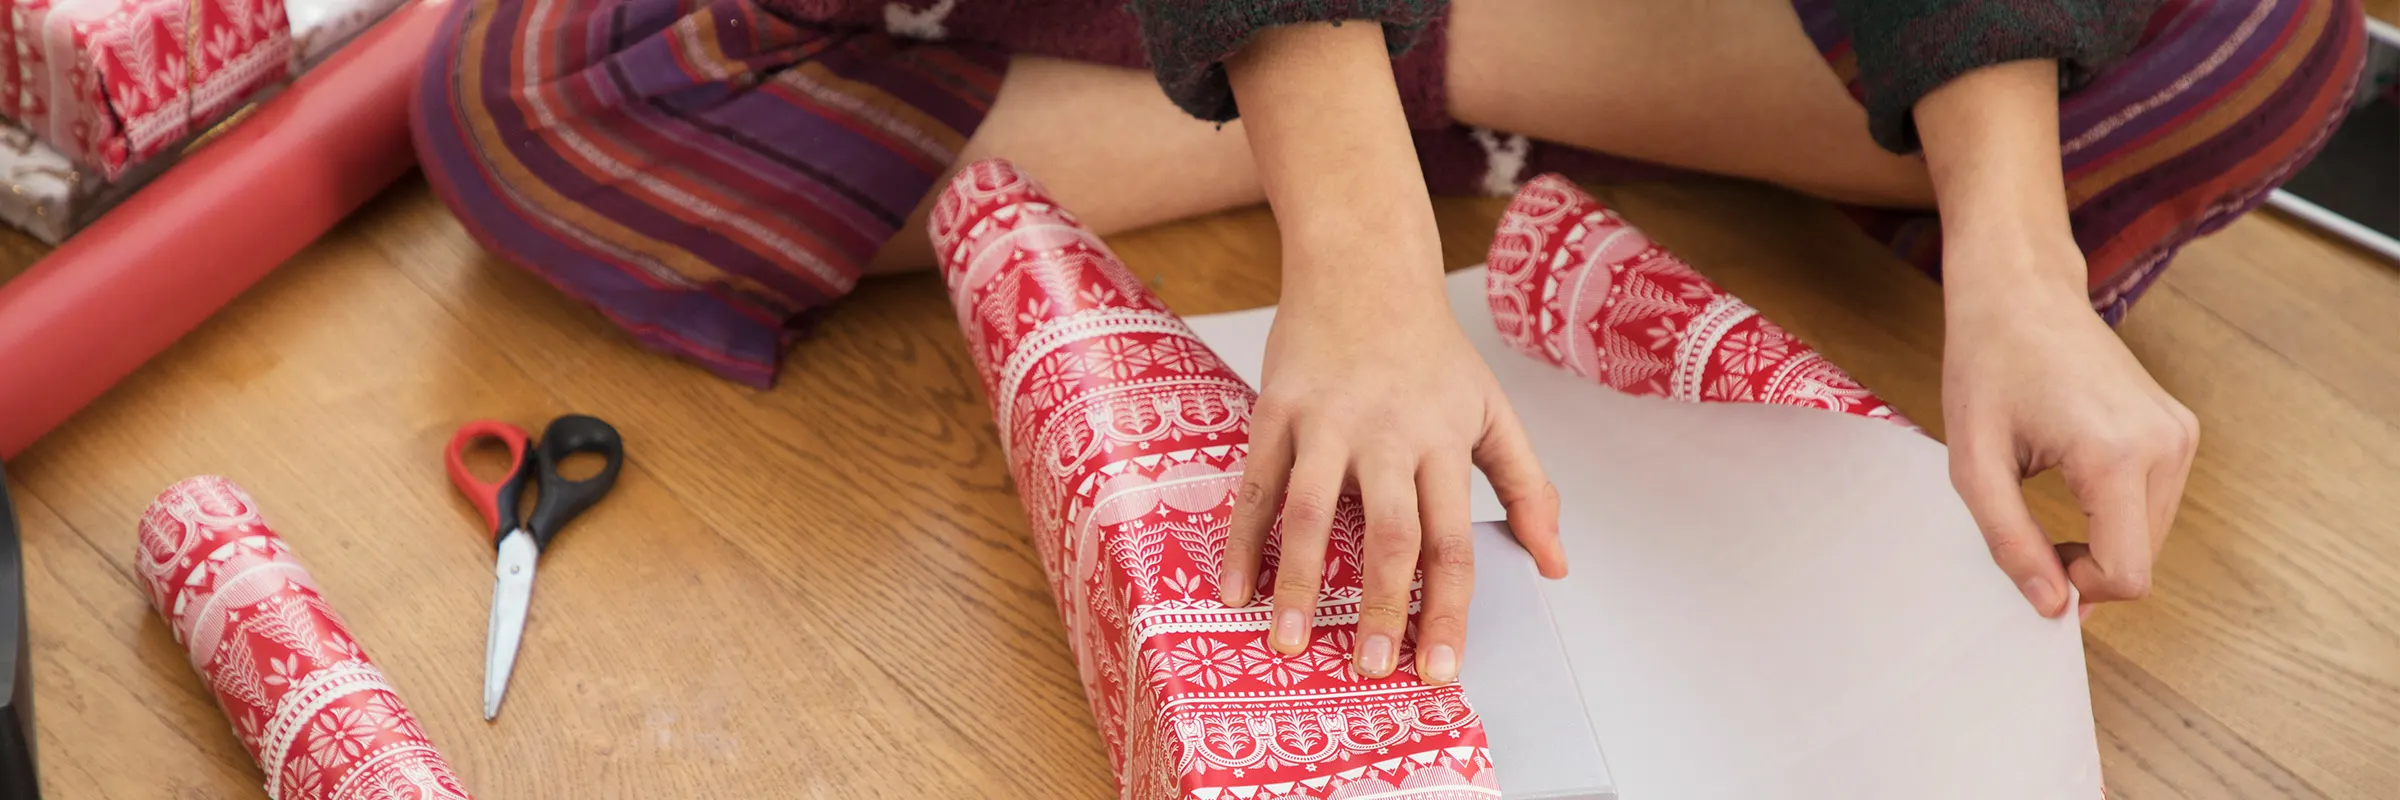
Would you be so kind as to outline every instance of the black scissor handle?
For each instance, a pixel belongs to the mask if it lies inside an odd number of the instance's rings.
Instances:
[[[539,495],[526,526],[538,546],[545,548],[569,521],[601,500],[612,489],[624,460],[623,441],[618,431],[606,422],[591,416],[572,414],[554,419],[543,432],[534,453],[539,486]],[[566,480],[558,470],[568,457],[578,453],[600,454],[605,460],[604,466],[593,476],[580,480]]]

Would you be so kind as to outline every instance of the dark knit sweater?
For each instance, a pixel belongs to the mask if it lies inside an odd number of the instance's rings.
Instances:
[[[1921,97],[1964,73],[1986,66],[2020,60],[2049,59],[2058,61],[2062,92],[2078,87],[2131,51],[2162,0],[1833,0],[1837,11],[1851,29],[1873,135],[1881,145],[1898,152],[1914,151],[1920,146],[1911,110]]]
[[[1919,147],[1911,111],[1920,97],[1962,74],[1984,66],[2026,59],[2054,59],[2060,62],[2063,90],[2080,84],[2130,50],[2161,0],[1834,0],[1839,13],[1852,32],[1874,139],[1893,152],[1911,152]],[[1383,25],[1391,53],[1402,54],[1442,9],[1445,0],[1131,0],[1130,6],[1139,23],[1149,61],[1166,91],[1182,108],[1202,118],[1223,121],[1238,115],[1222,64],[1258,30],[1274,26],[1323,20],[1370,20]]]

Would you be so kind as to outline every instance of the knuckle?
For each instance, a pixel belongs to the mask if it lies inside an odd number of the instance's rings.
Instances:
[[[1408,608],[1405,602],[1385,597],[1363,599],[1359,609],[1362,622],[1391,626],[1404,625],[1408,614]]]
[[[2149,449],[2142,437],[2120,432],[2112,432],[2091,438],[2082,449],[2082,458],[2094,466],[2103,467],[2127,466],[2138,462]]]
[[[1258,513],[1266,499],[1267,489],[1264,482],[1254,477],[1247,477],[1242,481],[1236,496],[1236,507],[1241,513],[1253,515]]]
[[[1444,610],[1439,611],[1428,609],[1419,618],[1419,628],[1428,639],[1443,632],[1462,630],[1465,626],[1464,615],[1454,611]]]
[[[1472,574],[1475,561],[1471,540],[1463,536],[1444,536],[1436,541],[1428,556],[1429,566],[1435,571],[1451,575]]]
[[[1293,413],[1289,404],[1279,394],[1262,394],[1253,406],[1250,417],[1251,426],[1255,429],[1277,428],[1291,420]]]
[[[2152,583],[2150,575],[2145,571],[2136,571],[2109,575],[2103,582],[2102,588],[2114,597],[2125,600],[2138,600],[2147,596],[2151,591]]]
[[[1986,529],[1987,548],[1994,562],[2005,569],[2025,565],[2029,560],[2029,554],[2037,552],[2034,539],[2012,531]]]
[[[1329,493],[1317,488],[1288,490],[1282,506],[1282,514],[1288,520],[1310,521],[1326,519],[1331,516],[1333,502]]]
[[[1366,530],[1367,538],[1379,545],[1389,547],[1419,540],[1421,536],[1420,524],[1412,514],[1387,514],[1381,519],[1368,526]]]
[[[1994,562],[2005,566],[2010,564],[2018,558],[2018,553],[2021,549],[2020,540],[2009,536],[1998,536],[1986,535],[1987,548],[1991,557]]]
[[[1312,599],[1318,588],[1319,578],[1314,568],[1291,562],[1280,564],[1277,572],[1275,596],[1299,600]]]

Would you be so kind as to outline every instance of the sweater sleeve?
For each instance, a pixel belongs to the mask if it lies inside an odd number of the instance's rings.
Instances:
[[[1201,119],[1223,122],[1239,116],[1222,61],[1239,51],[1257,31],[1272,27],[1312,22],[1364,21],[1382,25],[1390,54],[1396,57],[1406,51],[1446,5],[1446,0],[1130,0],[1130,9],[1138,20],[1149,60],[1163,89],[1179,107]]]
[[[1978,68],[2019,60],[2050,59],[2058,61],[2062,92],[2078,88],[2132,50],[2161,0],[1835,0],[1837,11],[1851,29],[1873,137],[1892,152],[1909,153],[1921,147],[1912,113],[1917,100],[1953,79]]]

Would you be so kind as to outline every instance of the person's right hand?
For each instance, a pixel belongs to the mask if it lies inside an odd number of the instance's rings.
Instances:
[[[1425,573],[1415,666],[1423,681],[1446,684],[1457,676],[1473,577],[1469,464],[1481,465],[1507,507],[1510,525],[1547,575],[1564,575],[1557,528],[1557,500],[1496,380],[1461,332],[1446,303],[1437,226],[1379,26],[1308,23],[1264,29],[1225,64],[1264,192],[1276,217],[1284,252],[1282,309],[1269,338],[1260,395],[1250,422],[1251,446],[1219,576],[1222,602],[1246,607],[1259,592],[1261,553],[1281,511],[1281,542],[1267,643],[1282,654],[1297,655],[1309,646],[1336,506],[1353,492],[1363,501],[1365,529],[1358,554],[1364,592],[1352,661],[1360,675],[1380,678],[1395,671],[1407,633],[1412,584],[1421,562]]]
[[[1287,304],[1270,334],[1260,397],[1251,421],[1251,452],[1235,508],[1220,581],[1223,602],[1236,608],[1252,602],[1263,547],[1282,512],[1269,645],[1289,656],[1308,647],[1337,505],[1353,490],[1363,503],[1366,524],[1358,557],[1364,587],[1353,662],[1359,674],[1372,678],[1391,674],[1407,634],[1412,583],[1421,566],[1424,596],[1417,628],[1417,675],[1430,684],[1456,680],[1474,577],[1470,509],[1470,463],[1484,470],[1506,508],[1510,525],[1546,577],[1563,577],[1567,566],[1558,536],[1558,494],[1546,477],[1495,378],[1458,327],[1441,295],[1436,267],[1429,282],[1391,289],[1360,288],[1335,302]]]

